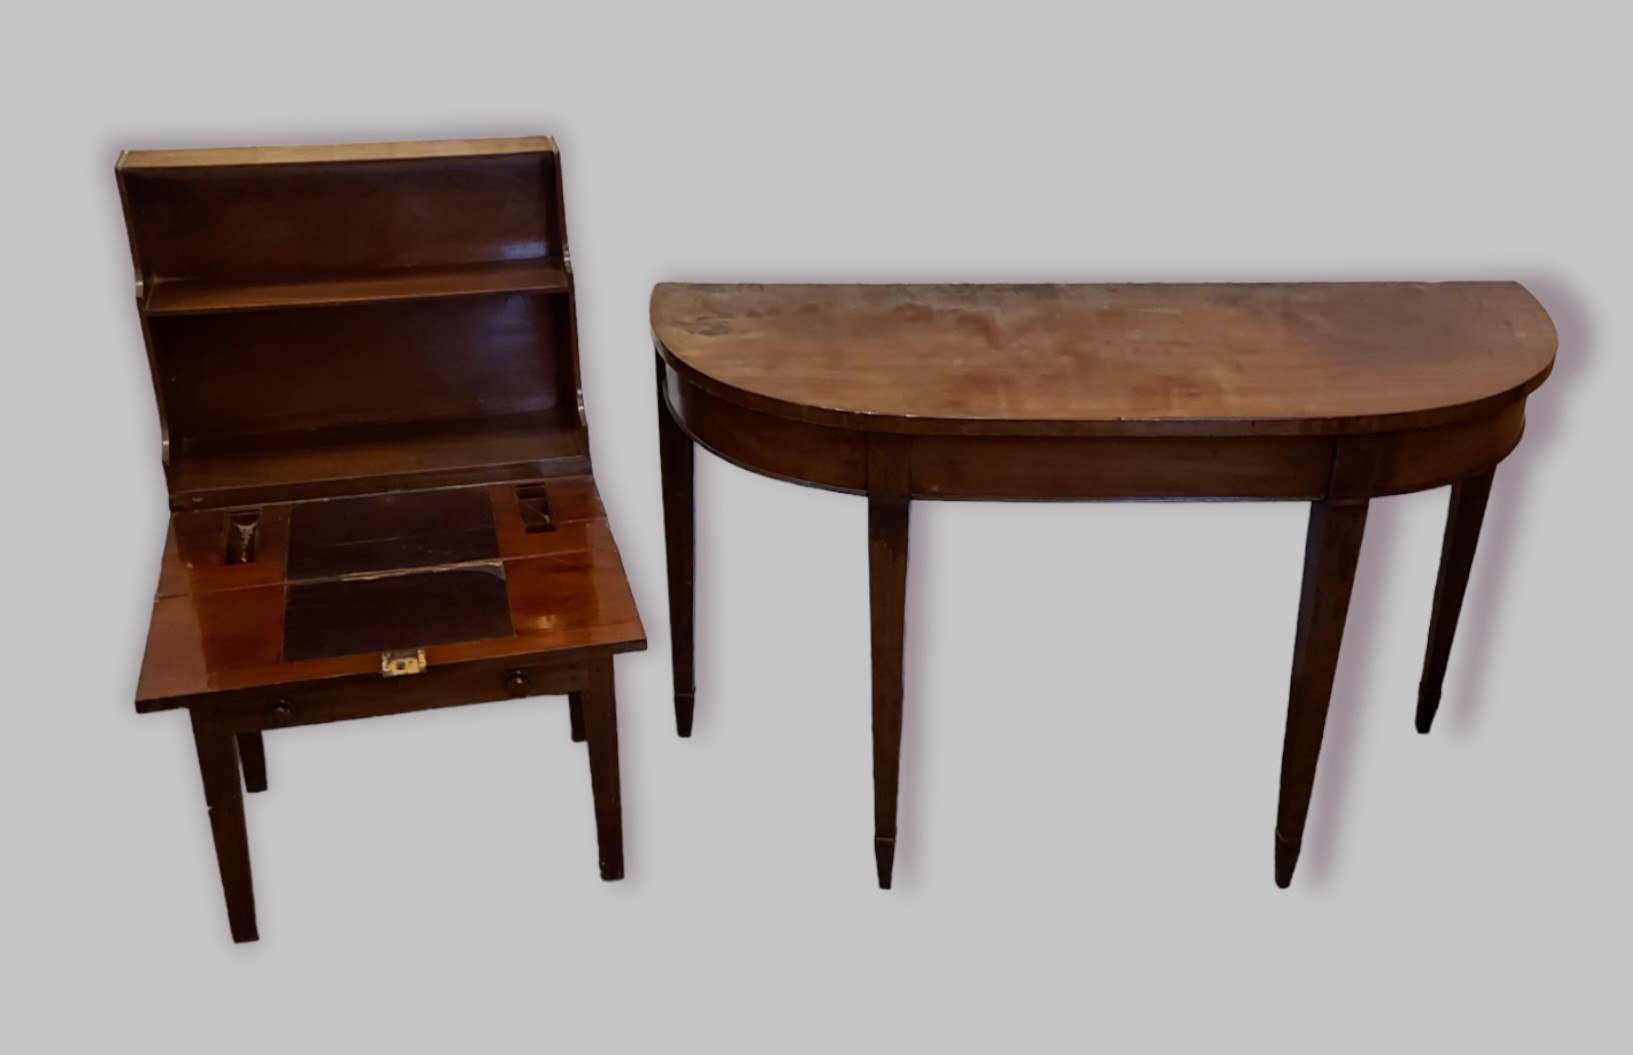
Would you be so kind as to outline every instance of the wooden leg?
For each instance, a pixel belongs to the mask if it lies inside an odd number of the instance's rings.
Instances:
[[[1299,856],[1354,577],[1363,536],[1368,506],[1364,500],[1353,502],[1320,501],[1311,505],[1283,754],[1275,847],[1275,879],[1278,887],[1288,887]]]
[[[878,882],[881,889],[891,888],[896,832],[902,724],[905,597],[908,550],[909,503],[906,498],[869,498],[870,605],[871,609],[873,696],[872,706],[875,807],[875,852]]]
[[[683,738],[691,735],[695,702],[694,645],[694,566],[695,562],[694,451],[691,440],[672,417],[665,391],[665,368],[660,358],[657,365],[659,438],[667,560],[671,648],[677,732]]]
[[[584,742],[586,738],[583,707],[583,693],[576,692],[569,694],[570,735],[573,742]]]
[[[237,745],[240,762],[242,768],[245,790],[251,793],[265,791],[268,787],[263,739],[260,732],[237,733]]]
[[[242,794],[240,786],[236,739],[233,734],[208,730],[195,711],[193,718],[194,735],[232,936],[235,942],[253,941],[258,939]]]
[[[588,685],[582,695],[598,836],[601,879],[610,881],[623,878],[624,869],[622,839],[617,724],[612,658],[608,657],[591,661],[588,670]]]
[[[1438,709],[1451,648],[1494,475],[1494,468],[1453,485],[1429,632],[1429,637],[1418,700],[1415,725],[1419,733],[1428,734]]]

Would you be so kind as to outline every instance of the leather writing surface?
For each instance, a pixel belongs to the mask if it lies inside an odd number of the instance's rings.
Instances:
[[[293,581],[393,570],[424,568],[494,559],[499,555],[491,501],[480,488],[388,494],[299,504],[292,511],[287,576]]]
[[[288,662],[448,643],[506,637],[512,634],[509,599],[503,565],[497,563],[431,571],[291,584],[286,588],[283,657]]]

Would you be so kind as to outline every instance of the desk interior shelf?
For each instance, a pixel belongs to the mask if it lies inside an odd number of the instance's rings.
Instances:
[[[568,274],[559,261],[523,260],[391,271],[295,281],[243,281],[157,280],[148,292],[142,307],[149,316],[217,313],[268,309],[377,303],[406,300],[513,293],[560,293],[568,290]]]

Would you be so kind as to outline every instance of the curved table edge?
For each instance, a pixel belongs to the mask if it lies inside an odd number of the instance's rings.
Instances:
[[[1481,417],[1530,396],[1552,373],[1558,353],[1558,332],[1546,308],[1524,284],[1512,283],[1531,300],[1548,326],[1553,347],[1544,366],[1522,382],[1474,400],[1453,404],[1373,415],[1332,418],[1237,418],[1077,420],[928,418],[879,414],[797,403],[744,389],[701,371],[669,348],[656,320],[650,320],[650,330],[657,355],[692,384],[717,397],[750,410],[808,424],[868,433],[986,436],[1180,436],[1205,437],[1260,436],[1338,436],[1389,433],[1446,425]]]
[[[867,494],[869,447],[886,439],[908,442],[911,498],[938,500],[1282,500],[1357,499],[1433,489],[1493,467],[1513,452],[1523,434],[1525,394],[1517,394],[1486,413],[1436,425],[1345,435],[1236,433],[1158,434],[895,433],[819,424],[739,404],[692,380],[697,374],[678,368],[659,342],[656,353],[663,368],[662,408],[691,441],[733,465],[775,479],[850,494]]]

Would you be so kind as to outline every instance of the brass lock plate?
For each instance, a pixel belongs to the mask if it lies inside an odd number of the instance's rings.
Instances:
[[[427,668],[424,648],[385,651],[381,653],[381,672],[383,677],[392,677],[419,674]]]

